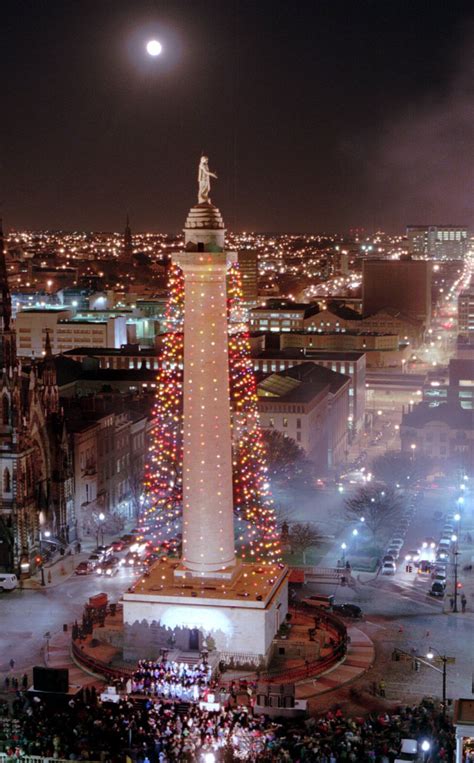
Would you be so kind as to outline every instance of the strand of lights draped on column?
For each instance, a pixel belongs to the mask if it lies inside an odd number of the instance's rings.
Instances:
[[[235,511],[248,526],[247,531],[241,538],[243,542],[242,553],[243,558],[249,555],[249,561],[257,561],[263,564],[281,561],[281,547],[276,524],[275,514],[269,488],[265,451],[259,424],[256,383],[251,360],[250,339],[242,304],[241,276],[237,265],[230,269],[228,289],[229,355],[230,385],[234,448],[234,503]]]
[[[241,537],[241,555],[244,560],[272,563],[281,560],[281,549],[269,487],[264,447],[259,427],[256,386],[251,361],[249,335],[241,299],[240,273],[237,266],[230,270],[228,290],[229,346],[229,370],[234,448],[233,461],[234,499],[235,512],[244,528]],[[174,264],[170,270],[168,290],[170,294],[165,318],[166,334],[162,354],[162,362],[158,377],[148,462],[145,477],[143,525],[152,524],[159,538],[165,538],[178,530],[182,512],[182,398],[183,352],[184,284],[182,271]]]
[[[165,317],[165,325],[166,333],[162,352],[161,365],[157,379],[157,389],[154,409],[148,460],[145,475],[144,491],[145,495],[142,523],[147,525],[151,520],[159,534],[166,537],[172,529],[179,529],[177,521],[181,514],[182,504],[182,396],[183,350],[184,290],[183,272],[175,265],[171,265],[169,273],[168,289],[169,297]]]

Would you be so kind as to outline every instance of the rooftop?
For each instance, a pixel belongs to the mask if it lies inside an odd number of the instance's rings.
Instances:
[[[474,431],[474,412],[469,409],[465,409],[455,402],[443,403],[436,406],[432,406],[427,402],[422,402],[415,406],[409,412],[404,414],[402,418],[402,426],[420,428],[428,424],[437,422],[448,425],[451,429],[466,429]]]
[[[265,350],[258,352],[252,353],[252,358],[259,359],[279,360],[290,359],[297,359],[338,360],[351,361],[355,362],[364,357],[365,353],[357,351],[320,350],[311,348],[289,348],[281,350]]]

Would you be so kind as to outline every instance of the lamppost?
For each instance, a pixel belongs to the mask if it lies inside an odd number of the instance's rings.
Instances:
[[[417,447],[415,443],[411,443],[410,447],[411,451],[411,461],[414,461],[414,459],[416,448]]]
[[[358,538],[359,532],[356,527],[352,530],[352,534],[354,541],[354,547],[357,551],[358,543]]]
[[[101,544],[104,545],[104,528],[103,523],[105,519],[105,515],[102,511],[99,515],[100,526],[101,536]]]
[[[99,546],[99,536],[101,536],[101,540],[103,546],[104,544],[104,538],[103,523],[105,519],[105,514],[101,511],[98,516],[97,532],[96,534],[97,546]]]
[[[451,537],[451,541],[454,543],[453,547],[454,581],[454,596],[453,613],[457,613],[458,611],[457,601],[458,597],[458,557],[460,553],[458,550],[458,536],[454,534]]]
[[[347,547],[347,545],[344,541],[341,545],[342,555],[342,562],[343,566],[345,566],[346,558],[346,554],[345,554]]]
[[[431,665],[432,668],[442,673],[442,697],[443,715],[447,714],[446,713],[446,694],[447,672],[447,656],[442,654],[436,649],[429,647],[429,650],[426,655],[426,658],[431,661],[434,659],[436,653],[442,661],[442,666],[443,666],[441,671],[433,665]]]

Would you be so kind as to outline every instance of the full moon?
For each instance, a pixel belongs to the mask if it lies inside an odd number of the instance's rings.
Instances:
[[[146,44],[146,49],[149,55],[153,57],[155,57],[161,54],[162,50],[162,46],[160,42],[156,40],[151,40]]]

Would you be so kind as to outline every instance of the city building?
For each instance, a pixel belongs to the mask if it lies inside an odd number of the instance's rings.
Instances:
[[[242,298],[243,303],[248,307],[252,307],[256,305],[258,300],[258,254],[255,250],[249,249],[241,249],[238,253],[238,263],[241,276]]]
[[[310,362],[328,369],[334,372],[348,376],[350,380],[349,391],[349,410],[348,414],[350,435],[356,432],[364,425],[366,392],[366,354],[361,352],[342,352],[292,348],[278,351],[268,350],[252,352],[252,361],[254,370],[261,374],[281,372],[301,364]]]
[[[431,319],[431,263],[424,260],[415,260],[410,257],[404,257],[397,260],[367,259],[363,261],[363,313],[365,317],[389,308],[397,310],[421,322],[427,329]]]
[[[415,256],[438,260],[463,260],[468,248],[468,226],[444,225],[408,225],[406,231],[410,254]]]
[[[318,304],[298,303],[294,303],[290,300],[269,299],[265,306],[253,308],[250,312],[250,331],[277,332],[275,333],[307,330],[317,326],[316,317],[319,311]]]
[[[460,335],[467,338],[469,344],[474,344],[474,276],[471,276],[470,282],[468,288],[460,292],[458,298],[458,331]]]
[[[86,358],[97,359],[97,368],[104,369],[151,369],[158,370],[160,367],[160,359],[156,349],[146,347],[142,347],[137,344],[128,344],[118,349],[105,347],[76,347],[73,349],[64,351],[62,354],[66,357],[81,362]]]
[[[449,461],[452,466],[458,467],[468,474],[472,474],[474,469],[474,438],[473,411],[462,408],[457,402],[447,402],[433,407],[427,402],[422,402],[412,407],[403,414],[400,428],[401,446],[403,451],[422,455],[444,464]]]
[[[139,402],[126,396],[120,397],[98,393],[91,397],[65,401],[65,415],[67,430],[70,437],[74,468],[74,500],[78,537],[82,538],[97,531],[97,515],[104,513],[105,530],[117,529],[128,519],[136,520],[139,513],[147,448],[150,411],[146,399]]]
[[[408,342],[400,343],[398,334],[352,331],[344,329],[340,331],[319,333],[300,333],[296,332],[280,335],[280,346],[282,350],[289,348],[319,349],[325,351],[354,351],[365,352],[367,367],[385,367],[400,366],[403,359],[407,360],[411,351]]]
[[[76,526],[74,510],[72,460],[63,413],[60,407],[57,383],[48,332],[43,347],[44,358],[41,364],[31,363],[28,374],[22,369],[17,357],[15,332],[11,325],[11,301],[3,251],[3,238],[0,231],[0,351],[3,371],[0,383],[0,569],[13,572],[24,578],[35,570],[37,554],[43,552],[45,544],[52,543],[64,547],[76,537]]]
[[[304,450],[309,459],[324,472],[335,468],[344,462],[347,456],[348,440],[350,428],[349,414],[349,400],[350,380],[347,376],[310,362],[303,362],[284,371],[271,374],[259,383],[257,388],[260,424],[263,429],[274,429],[291,438]]]
[[[53,354],[60,353],[78,346],[105,347],[118,348],[122,345],[127,344],[127,322],[125,317],[121,315],[115,315],[101,320],[93,319],[87,320],[75,319],[72,309],[56,308],[28,308],[17,313],[16,322],[16,330],[18,338],[18,355],[24,358],[41,357],[44,350],[46,333],[49,334]]]

